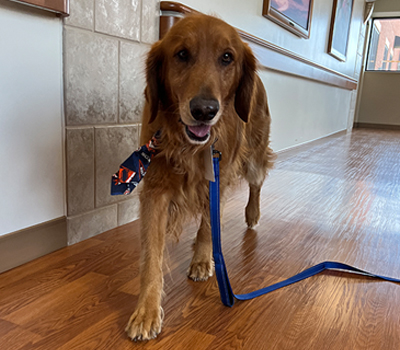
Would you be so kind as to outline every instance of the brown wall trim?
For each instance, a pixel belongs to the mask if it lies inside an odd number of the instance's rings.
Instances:
[[[59,15],[64,17],[69,16],[69,0],[13,0],[13,1],[26,5],[31,6],[55,13]]]
[[[256,55],[260,63],[264,68],[278,71],[283,73],[297,76],[354,91],[357,87],[357,80],[341,73],[321,65],[297,54],[241,30],[238,30],[240,36],[249,43]],[[181,15],[192,13],[199,13],[199,12],[185,5],[175,2],[165,1],[161,1],[160,6],[162,13],[160,20],[160,38],[164,35],[171,26],[180,19],[173,13]]]
[[[67,246],[67,221],[65,216],[60,218],[56,219],[8,234],[0,237],[0,273],[18,266],[59,249]]]
[[[363,123],[357,122],[355,123],[354,124],[354,128],[363,128],[376,129],[395,130],[400,130],[400,125],[393,125],[381,124]]]

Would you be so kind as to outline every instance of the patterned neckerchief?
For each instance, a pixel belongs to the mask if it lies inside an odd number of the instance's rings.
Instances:
[[[118,172],[112,176],[111,187],[111,195],[128,195],[133,191],[144,176],[151,161],[158,152],[157,145],[158,147],[161,132],[157,131],[148,143],[132,153],[121,165]]]

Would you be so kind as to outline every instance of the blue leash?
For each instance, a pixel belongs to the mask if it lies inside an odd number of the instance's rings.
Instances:
[[[215,182],[210,182],[209,190],[210,204],[210,216],[212,236],[213,254],[216,275],[218,283],[222,303],[227,306],[232,307],[235,299],[240,300],[249,300],[268,293],[313,276],[325,270],[336,269],[360,273],[369,277],[373,277],[392,282],[400,283],[400,279],[397,279],[373,274],[349,265],[337,262],[326,261],[309,268],[292,277],[272,285],[246,294],[234,294],[230,283],[227,271],[222,252],[220,233],[220,203],[219,180],[219,164],[221,153],[217,151],[213,151],[213,163],[215,178]]]

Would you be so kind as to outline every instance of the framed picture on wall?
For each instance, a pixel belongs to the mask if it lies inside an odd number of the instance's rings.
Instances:
[[[313,0],[263,0],[263,16],[270,19],[298,36],[309,39],[313,4]]]
[[[353,8],[354,0],[334,0],[333,4],[330,33],[328,48],[328,53],[342,62],[346,60],[350,29]]]

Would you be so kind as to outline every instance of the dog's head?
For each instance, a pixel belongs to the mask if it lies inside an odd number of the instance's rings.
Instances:
[[[160,110],[169,111],[168,115],[174,115],[181,123],[187,141],[193,144],[206,144],[210,137],[210,130],[219,120],[228,106],[232,104],[237,114],[244,122],[248,121],[256,67],[256,60],[249,47],[243,43],[235,29],[221,20],[214,17],[203,15],[190,15],[183,19],[173,26],[163,39],[154,44],[148,56],[146,75],[147,80],[146,97],[150,107],[150,115],[149,124],[155,120]]]

